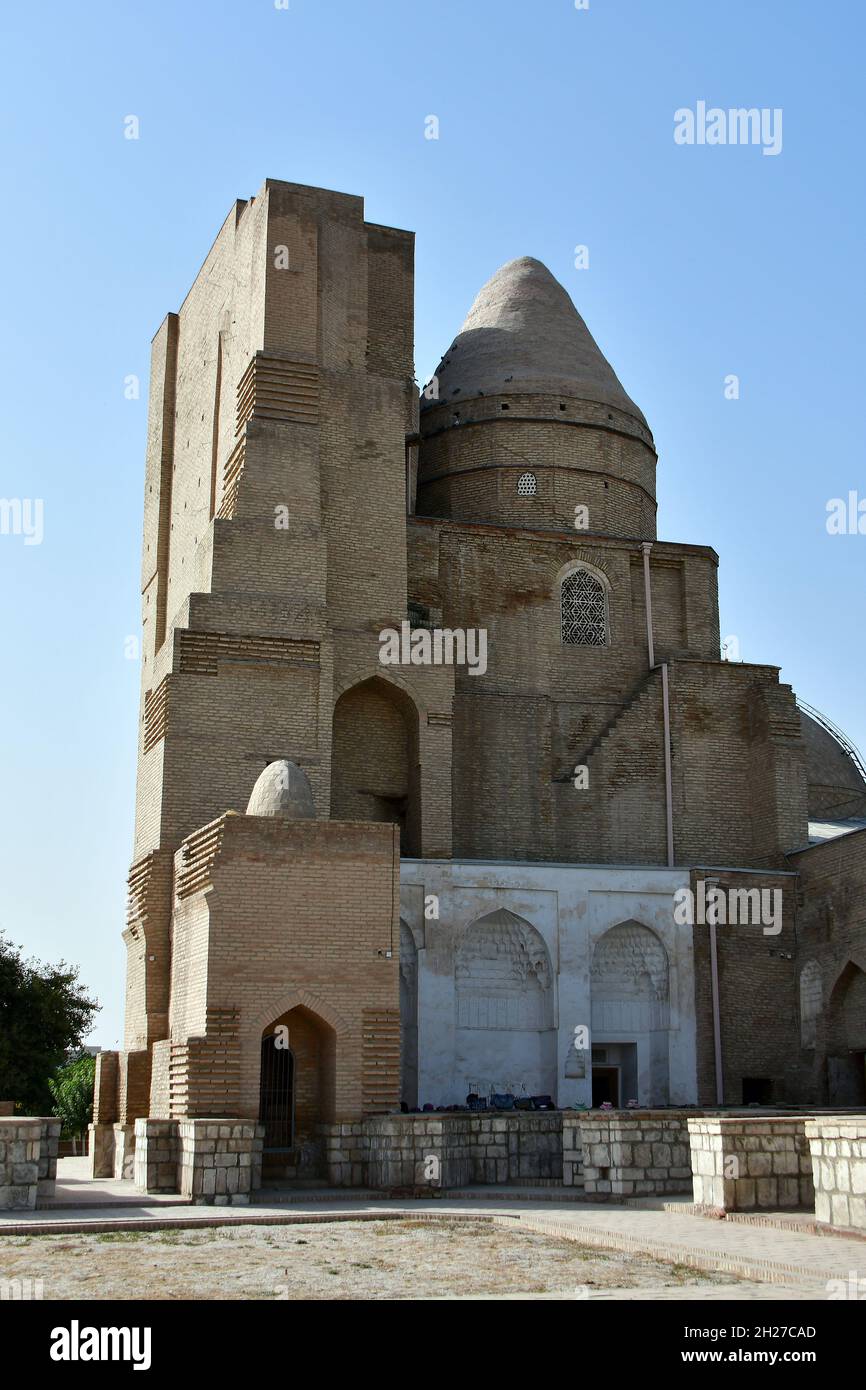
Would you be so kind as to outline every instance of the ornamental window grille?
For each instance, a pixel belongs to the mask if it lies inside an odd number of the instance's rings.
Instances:
[[[517,484],[517,496],[530,497],[536,496],[538,489],[536,476],[530,472],[525,472],[519,476]]]
[[[564,579],[561,586],[561,639],[564,644],[603,646],[607,645],[607,600],[605,586],[587,569],[577,569]]]

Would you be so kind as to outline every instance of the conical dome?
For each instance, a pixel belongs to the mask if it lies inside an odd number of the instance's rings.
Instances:
[[[525,393],[556,394],[610,406],[628,414],[648,429],[643,414],[625,392],[566,291],[543,264],[532,257],[521,257],[502,266],[480,290],[456,339],[436,371],[436,392],[424,392],[422,410],[481,396]]]
[[[253,788],[248,804],[246,814],[251,816],[284,818],[292,820],[305,819],[315,819],[315,807],[309,781],[304,771],[294,763],[287,760],[278,760],[269,764],[259,776]]]

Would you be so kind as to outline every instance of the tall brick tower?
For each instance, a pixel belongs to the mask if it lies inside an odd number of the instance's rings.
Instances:
[[[451,672],[421,671],[386,680],[378,658],[378,632],[407,618],[407,484],[418,425],[413,366],[413,235],[364,222],[362,199],[269,180],[257,197],[234,205],[179,312],[166,317],[153,343],[146,477],[142,585],[143,649],[141,718],[134,860],[130,877],[126,1051],[102,1062],[96,1120],[119,1135],[114,1165],[121,1172],[135,1119],[146,1116],[166,1122],[198,1116],[259,1117],[262,1047],[282,1019],[297,1075],[295,1117],[280,1146],[298,1157],[322,1120],[353,1120],[399,1101],[398,872],[399,846],[436,855],[450,851],[450,728],[426,718],[428,706],[450,710]],[[276,803],[264,814],[245,814],[260,773],[287,762],[309,783],[314,818],[303,823]]]

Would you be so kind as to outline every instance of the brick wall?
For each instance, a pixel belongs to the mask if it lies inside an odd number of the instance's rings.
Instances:
[[[208,1105],[211,1113],[258,1117],[260,1052],[263,1031],[301,1006],[311,1016],[320,1039],[319,1119],[360,1117],[364,1110],[364,1074],[370,1010],[391,1021],[399,1009],[399,896],[397,844],[393,826],[328,822],[293,822],[258,817],[225,816],[196,859],[179,852],[176,868],[180,895],[175,910],[171,1037],[179,1052],[177,1088],[172,1078],[172,1114],[195,1114]],[[385,1109],[393,1108],[399,1098],[399,1050],[386,1067]],[[234,1040],[224,1030],[228,1010],[238,1019]],[[196,1052],[205,1071],[193,1075],[191,1055]],[[296,1074],[302,1098],[306,1093],[300,1065]]]
[[[860,830],[788,855],[789,866],[799,873],[798,950],[796,965],[795,1021],[789,1064],[804,1092],[824,1104],[853,1105],[866,1103],[866,1083],[862,1055],[866,1050],[866,830]],[[801,1014],[811,1012],[806,1000],[812,994],[814,1026],[801,1025]],[[805,971],[813,979],[811,986],[801,985]]]

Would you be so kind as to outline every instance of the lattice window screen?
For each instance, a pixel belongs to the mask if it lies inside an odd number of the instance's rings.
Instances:
[[[538,489],[536,476],[530,472],[525,472],[518,477],[517,492],[518,496],[536,496]]]
[[[579,569],[566,577],[561,586],[561,635],[563,643],[596,646],[607,645],[607,610],[606,593],[603,584],[587,570]]]

